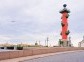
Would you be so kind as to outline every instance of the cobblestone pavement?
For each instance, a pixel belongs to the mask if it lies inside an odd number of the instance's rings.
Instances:
[[[32,59],[23,61],[24,62],[84,62],[84,51],[78,51],[76,52],[71,52],[67,53],[59,54],[54,55],[45,57]]]

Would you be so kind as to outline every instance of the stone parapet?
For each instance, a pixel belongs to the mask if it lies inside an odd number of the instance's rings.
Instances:
[[[12,51],[6,51],[0,52],[0,60],[10,59],[14,58],[23,57],[37,55],[51,53],[62,52],[67,51],[80,50],[84,50],[84,48],[79,47],[81,48],[75,47],[52,47],[50,48],[33,48],[32,50],[32,48],[24,50],[20,50]]]

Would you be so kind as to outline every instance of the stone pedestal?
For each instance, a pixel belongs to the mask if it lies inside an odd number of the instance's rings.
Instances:
[[[60,41],[59,39],[59,46],[62,47],[69,47],[69,41],[65,39],[61,39]]]
[[[63,47],[68,47],[68,40],[64,39],[62,39],[63,43]]]
[[[63,44],[64,47],[68,47],[68,41],[64,41]]]

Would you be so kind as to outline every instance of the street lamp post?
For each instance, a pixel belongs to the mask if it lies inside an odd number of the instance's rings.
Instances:
[[[47,47],[48,45],[49,38],[47,36]]]

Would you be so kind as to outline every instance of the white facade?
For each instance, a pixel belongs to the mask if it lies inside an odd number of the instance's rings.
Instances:
[[[83,35],[83,40],[80,42],[79,42],[78,46],[80,47],[84,47],[84,37]]]
[[[83,41],[79,42],[79,47],[84,47],[84,39]]]

